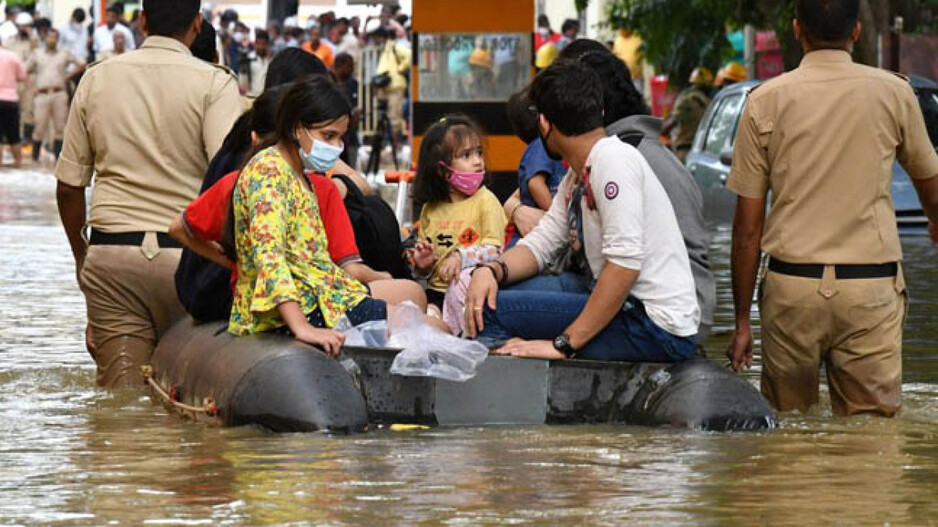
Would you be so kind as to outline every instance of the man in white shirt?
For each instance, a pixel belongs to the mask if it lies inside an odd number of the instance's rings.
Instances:
[[[118,22],[121,16],[120,7],[112,4],[107,10],[105,16],[105,25],[95,28],[93,36],[93,44],[95,53],[99,54],[106,51],[110,51],[114,49],[114,43],[113,36],[114,32],[118,32],[124,33],[126,50],[132,52],[135,48],[135,40],[131,30]]]
[[[600,80],[592,69],[578,62],[557,62],[534,78],[529,93],[538,117],[540,135],[549,155],[565,159],[572,169],[562,182],[549,211],[534,230],[499,260],[474,269],[466,299],[466,323],[469,336],[477,336],[499,354],[552,359],[577,358],[620,361],[678,361],[693,358],[695,351],[694,339],[700,318],[688,254],[669,198],[639,151],[615,137],[607,137],[603,127],[603,102]],[[498,291],[500,287],[528,279],[561,261],[580,272],[581,283],[558,292],[553,288]]]
[[[88,55],[87,36],[87,32],[84,23],[86,17],[85,12],[82,8],[75,8],[68,23],[61,27],[60,31],[60,46],[82,62],[87,62]]]

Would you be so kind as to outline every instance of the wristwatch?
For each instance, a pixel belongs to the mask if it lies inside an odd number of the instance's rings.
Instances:
[[[567,358],[573,358],[577,351],[572,347],[568,333],[563,333],[553,339],[553,347]]]

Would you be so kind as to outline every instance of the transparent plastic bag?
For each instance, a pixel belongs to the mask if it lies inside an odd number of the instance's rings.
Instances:
[[[444,332],[427,324],[423,319],[422,313],[416,305],[406,302],[396,308],[389,322],[391,335],[387,342],[387,347],[402,348],[395,358],[390,369],[393,374],[408,376],[426,376],[455,381],[465,381],[474,377],[478,367],[488,355],[488,349],[479,342],[462,339]]]
[[[353,327],[347,317],[343,315],[333,329],[340,332],[345,335],[345,346],[360,347],[373,347],[382,348],[388,346],[388,327],[387,320],[379,320],[367,322]]]

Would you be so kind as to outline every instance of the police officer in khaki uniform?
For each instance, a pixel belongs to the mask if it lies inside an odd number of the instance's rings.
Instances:
[[[769,257],[768,271],[761,285],[762,355],[762,393],[779,411],[806,410],[818,402],[819,367],[825,365],[833,412],[839,416],[866,412],[892,416],[901,406],[901,361],[902,327],[908,303],[900,262],[902,255],[890,193],[891,165],[897,158],[913,180],[935,236],[934,222],[938,219],[938,157],[927,136],[921,109],[907,80],[889,72],[854,64],[848,51],[861,33],[857,17],[859,0],[797,0],[794,32],[806,53],[798,69],[765,83],[750,93],[739,123],[732,169],[727,186],[738,194],[732,249],[732,269],[737,330],[727,353],[736,368],[751,365],[753,340],[749,317],[759,258],[759,242]],[[772,190],[771,210],[765,218],[766,194]]]
[[[42,143],[45,139],[47,145],[52,145],[53,152],[57,158],[62,148],[62,140],[68,112],[68,96],[66,92],[66,84],[83,71],[84,62],[74,57],[68,50],[58,48],[59,32],[53,28],[48,31],[44,45],[33,51],[26,64],[26,73],[35,73],[35,88],[34,111],[35,127],[33,133],[33,159],[38,160]],[[72,73],[66,74],[67,68],[71,65],[76,66]],[[54,135],[49,137],[50,128],[54,130]]]
[[[144,0],[142,24],[149,36],[139,50],[88,67],[76,92],[66,128],[65,144],[56,168],[58,208],[75,258],[79,284],[84,293],[93,341],[92,355],[98,366],[97,382],[104,387],[140,383],[139,366],[147,363],[158,339],[167,328],[185,313],[176,295],[173,276],[182,250],[166,233],[171,222],[197,194],[208,163],[241,111],[236,80],[228,70],[193,58],[188,48],[201,28],[200,0]],[[87,243],[82,233],[86,223],[84,189],[91,184],[94,173]]]
[[[673,112],[664,123],[660,135],[670,136],[672,150],[681,162],[684,163],[687,155],[692,146],[697,128],[710,102],[708,91],[713,81],[712,73],[706,67],[697,67],[692,72],[689,78],[690,86],[679,93],[675,101]]]

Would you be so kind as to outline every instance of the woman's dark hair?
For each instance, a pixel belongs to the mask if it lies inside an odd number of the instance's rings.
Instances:
[[[565,47],[559,55],[557,60],[574,60],[588,66],[596,72],[600,80],[603,96],[603,107],[604,111],[603,122],[605,127],[631,115],[648,115],[650,111],[642,96],[634,86],[629,70],[625,63],[599,42],[591,39],[577,39]]]
[[[272,134],[276,131],[276,121],[277,109],[281,98],[288,86],[277,86],[265,91],[255,100],[251,111],[250,132],[256,133],[262,140]]]
[[[532,103],[528,95],[526,88],[510,96],[506,106],[506,111],[508,119],[512,127],[514,134],[528,145],[539,137],[539,133],[537,125],[537,114],[531,110]]]
[[[218,53],[216,45],[216,29],[209,23],[203,22],[201,29],[191,45],[190,50],[195,57],[210,63],[218,63]]]
[[[252,124],[256,121],[257,131],[271,124],[263,122],[269,117],[271,103],[276,105],[275,119],[273,123],[272,133],[261,134],[262,140],[245,159],[246,165],[256,153],[282,142],[295,146],[300,145],[295,135],[298,128],[309,128],[316,124],[333,122],[344,116],[349,116],[352,110],[343,92],[331,79],[328,75],[311,75],[292,84],[264,92],[255,104],[261,103],[261,107],[255,106]],[[220,241],[226,255],[233,261],[237,259],[234,233],[234,210],[233,203],[229,203],[228,214]]]
[[[327,73],[327,68],[318,57],[299,48],[286,48],[275,55],[268,68],[264,86],[265,90],[279,85],[288,84],[308,75]]]
[[[313,74],[325,74],[327,70],[324,64],[316,56],[296,48],[287,48],[276,55],[271,62],[265,82],[265,93],[273,88],[291,83],[303,77]],[[231,157],[235,161],[235,166],[229,167],[233,170],[248,160],[247,154],[251,151],[251,138],[253,111],[249,110],[242,115],[235,123],[224,140],[221,151],[236,154]],[[262,96],[255,101],[255,106]]]
[[[432,125],[426,132],[421,143],[413,191],[414,200],[419,205],[447,200],[449,195],[449,183],[442,177],[445,170],[439,163],[450,165],[455,154],[467,142],[477,138],[481,143],[484,139],[484,133],[474,121],[464,114],[450,114]],[[419,206],[414,209],[419,210]]]

